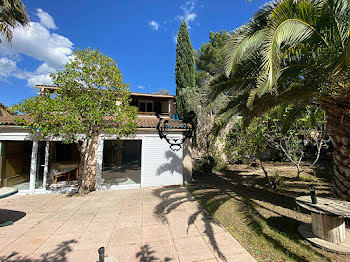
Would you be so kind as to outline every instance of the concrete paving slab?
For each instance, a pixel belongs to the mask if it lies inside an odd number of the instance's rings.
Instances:
[[[222,226],[212,219],[184,187],[159,187],[155,188],[118,190],[93,192],[84,196],[69,197],[65,195],[57,195],[13,196],[0,200],[0,207],[4,210],[15,210],[21,214],[12,226],[0,228],[0,261],[36,261],[73,261],[96,262],[98,258],[98,248],[102,246],[106,248],[106,255],[110,261],[208,261],[255,261],[252,257]]]

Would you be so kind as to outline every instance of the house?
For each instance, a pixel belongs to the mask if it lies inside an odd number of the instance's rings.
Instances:
[[[11,115],[11,114],[8,109],[9,108],[4,105],[5,104],[0,103],[0,116],[7,116]]]
[[[131,93],[131,103],[139,109],[136,134],[132,137],[118,139],[116,135],[108,133],[100,133],[98,137],[96,168],[96,190],[175,185],[181,185],[190,180],[192,171],[191,148],[189,138],[177,151],[171,149],[169,143],[164,139],[160,138],[157,127],[160,119],[168,119],[168,136],[176,140],[184,137],[183,122],[176,120],[175,96],[166,95]],[[41,140],[33,135],[28,127],[16,125],[15,119],[19,116],[13,115],[2,115],[0,119],[0,186],[10,186],[18,188],[20,192],[30,194],[69,190],[76,188],[76,178],[78,165],[80,158],[79,151],[75,144],[64,144],[58,137],[52,137],[46,140]],[[41,94],[53,92],[57,87],[38,85]],[[30,116],[20,116],[26,118],[30,121]]]

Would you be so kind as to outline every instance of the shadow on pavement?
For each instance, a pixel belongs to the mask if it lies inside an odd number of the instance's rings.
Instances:
[[[12,252],[10,255],[6,256],[2,256],[0,257],[0,261],[13,262],[64,262],[68,261],[67,259],[67,255],[72,251],[72,247],[76,242],[77,244],[77,240],[68,240],[70,241],[65,241],[59,244],[56,248],[51,251],[44,253],[40,255],[36,258],[31,258],[30,256],[26,256],[21,254],[17,252]]]

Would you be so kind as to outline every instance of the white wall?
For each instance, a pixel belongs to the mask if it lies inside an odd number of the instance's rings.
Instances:
[[[137,133],[134,138],[126,138],[129,139],[133,139],[142,140],[141,172],[141,187],[159,186],[166,185],[183,185],[183,152],[182,148],[176,152],[170,149],[170,145],[163,139],[160,139],[158,134],[154,132]],[[102,170],[103,152],[103,145],[104,140],[114,140],[118,138],[114,135],[106,134],[102,134],[99,136],[98,149],[96,185],[97,189],[102,189],[100,182]],[[170,135],[173,137],[181,138],[182,134],[180,133]]]
[[[135,139],[142,140],[141,178],[141,187],[159,186],[166,185],[183,185],[183,148],[175,152],[170,149],[170,145],[164,139],[160,139],[158,133],[151,131],[138,131],[136,135],[132,138],[125,138],[128,139]],[[16,141],[33,140],[33,136],[27,129],[17,128],[1,128],[0,133],[0,140],[12,140]],[[98,140],[98,149],[96,183],[97,190],[99,187],[99,178],[101,178],[103,155],[103,142],[106,138],[112,140],[117,139],[117,135],[101,134]],[[30,193],[34,193],[35,173],[35,169],[31,170],[32,175],[31,184],[32,184]],[[172,133],[170,137],[182,138],[182,133]],[[51,138],[52,141],[57,140],[59,142],[60,138]],[[34,168],[35,158],[32,159]]]
[[[170,145],[163,139],[162,140],[157,136],[145,136],[143,140],[142,151],[143,149],[141,186],[144,187],[154,186],[173,185],[183,185],[183,152],[182,148],[175,152],[170,149]],[[181,135],[176,136],[181,138]]]

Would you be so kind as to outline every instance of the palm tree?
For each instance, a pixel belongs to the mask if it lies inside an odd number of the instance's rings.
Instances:
[[[222,125],[239,110],[248,120],[277,105],[294,103],[301,104],[310,104],[321,108],[326,112],[328,132],[331,136],[334,147],[334,173],[333,186],[335,193],[341,198],[350,198],[350,85],[349,81],[350,51],[349,32],[350,26],[350,0],[282,0],[270,2],[262,6],[250,22],[232,32],[228,45],[229,49],[226,64],[226,74],[215,77],[211,82],[213,97],[223,92],[230,95],[231,100],[223,112],[217,125]]]
[[[3,34],[6,39],[10,44],[12,40],[12,32],[15,26],[19,24],[23,26],[24,26],[28,25],[30,20],[25,8],[24,4],[19,0],[0,0],[0,33]],[[0,41],[1,43],[1,38]]]

